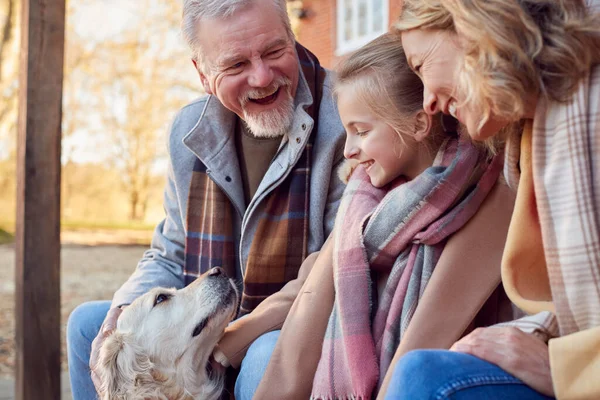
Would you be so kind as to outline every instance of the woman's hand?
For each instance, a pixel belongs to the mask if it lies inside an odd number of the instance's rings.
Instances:
[[[450,350],[470,354],[496,365],[521,380],[526,384],[541,393],[548,396],[555,396],[551,377],[548,346],[538,338],[513,327],[490,327],[477,329],[454,344]]]

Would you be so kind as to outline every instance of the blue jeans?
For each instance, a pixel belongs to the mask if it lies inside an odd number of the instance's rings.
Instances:
[[[416,350],[408,353],[398,362],[393,373],[385,399],[430,400],[471,400],[475,399],[498,400],[512,399],[527,400],[548,400],[553,399],[539,393],[497,366],[467,354],[442,350]]]
[[[242,361],[239,374],[235,384],[234,394],[236,400],[251,400],[264,374],[280,334],[280,330],[267,333],[261,336],[252,343],[247,352],[245,357]]]
[[[97,335],[104,319],[110,307],[111,301],[94,301],[82,304],[73,311],[69,317],[67,328],[67,344],[69,371],[71,388],[74,400],[97,400],[97,395],[90,375],[89,362],[92,341]],[[251,399],[265,371],[279,335],[279,331],[274,331],[259,337],[250,347],[242,363],[235,387],[236,400]]]
[[[70,380],[71,389],[74,400],[88,400],[97,399],[97,394],[90,375],[89,361],[91,350],[91,344],[98,333],[111,304],[111,301],[94,301],[81,304],[70,314],[67,326],[67,350]]]

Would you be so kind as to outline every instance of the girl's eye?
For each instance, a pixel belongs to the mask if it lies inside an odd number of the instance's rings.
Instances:
[[[161,293],[155,297],[154,304],[153,306],[155,306],[163,302],[168,300],[171,296],[172,295]]]
[[[359,131],[355,133],[357,134],[356,135],[360,137],[363,137],[367,135],[369,131]]]

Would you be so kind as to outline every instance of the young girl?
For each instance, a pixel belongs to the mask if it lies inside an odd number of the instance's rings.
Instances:
[[[386,34],[351,55],[339,65],[336,89],[339,113],[347,132],[345,156],[355,164],[342,199],[332,236],[322,251],[291,310],[255,398],[369,399],[375,394],[396,352],[416,348],[438,347],[447,348],[472,327],[510,318],[509,305],[496,289],[499,281],[500,259],[513,200],[503,187],[495,185],[501,169],[500,158],[445,129],[441,119],[427,114],[422,110],[423,88],[419,78],[408,68],[398,35]],[[488,218],[494,219],[495,231],[473,246],[474,238],[480,238]],[[509,306],[490,310],[481,307],[491,296],[495,305]],[[478,280],[477,286],[465,284],[465,275]],[[473,259],[459,258],[471,250]]]

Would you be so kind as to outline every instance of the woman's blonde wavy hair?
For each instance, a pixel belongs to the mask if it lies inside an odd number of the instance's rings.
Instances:
[[[423,84],[420,79],[409,67],[401,42],[400,33],[389,32],[382,35],[350,54],[337,65],[334,92],[337,97],[339,89],[350,84],[356,88],[355,93],[363,103],[367,105],[376,117],[390,126],[398,135],[401,141],[406,145],[406,138],[411,136],[415,129],[417,113],[423,112]],[[434,118],[428,137],[424,144],[433,147],[442,139],[442,126],[439,118]]]
[[[465,104],[478,105],[482,113],[481,128],[491,115],[514,122],[522,118],[532,94],[539,94],[555,101],[565,101],[573,94],[582,78],[589,72],[591,66],[600,62],[600,14],[589,9],[583,0],[404,0],[403,11],[394,29],[401,31],[417,28],[448,30],[457,33],[465,54],[464,64],[458,77],[457,90],[466,95]]]

